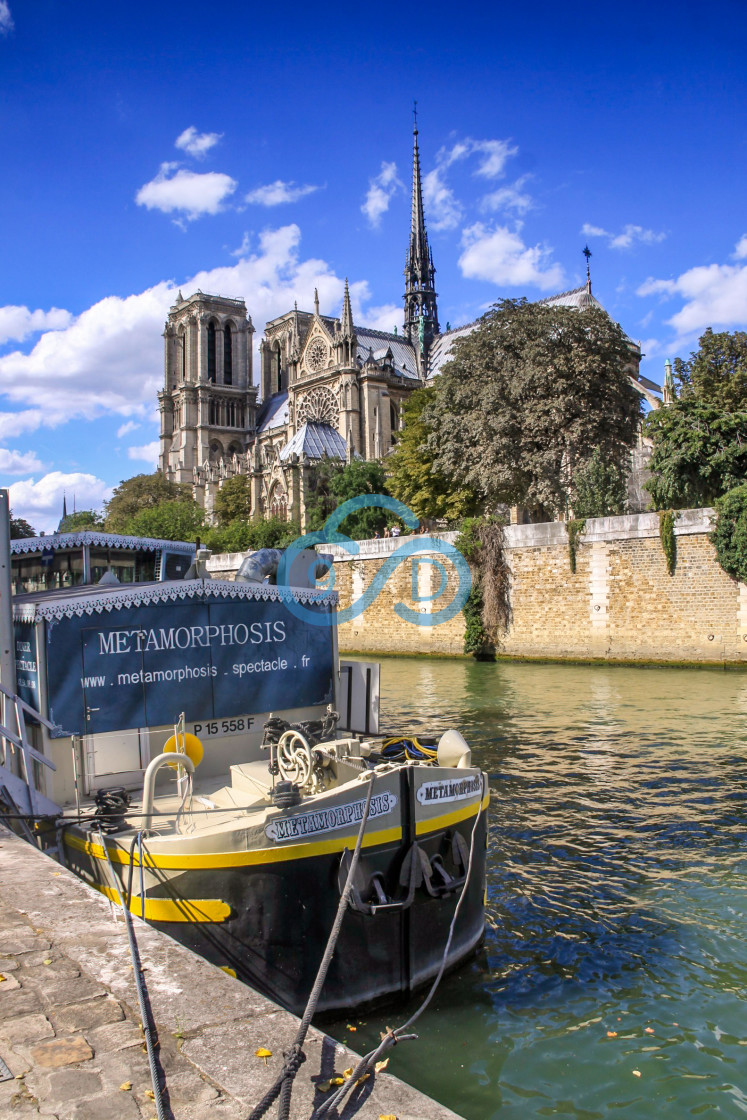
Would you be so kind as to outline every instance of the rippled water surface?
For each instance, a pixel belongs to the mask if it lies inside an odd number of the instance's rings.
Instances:
[[[453,725],[462,731],[491,780],[487,937],[478,957],[446,980],[417,1026],[420,1041],[400,1044],[392,1053],[389,1069],[470,1120],[563,1116],[583,1118],[744,1117],[747,1112],[747,675],[703,670],[634,669],[387,659],[382,662],[382,718],[384,729],[439,732]],[[402,1022],[421,1000],[417,997],[408,1007],[326,1028],[361,1051],[372,1047],[384,1026]]]

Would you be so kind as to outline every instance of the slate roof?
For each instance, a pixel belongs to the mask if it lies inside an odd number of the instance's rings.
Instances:
[[[476,320],[461,327],[444,332],[438,335],[431,346],[428,356],[427,378],[429,380],[439,374],[442,368],[450,358],[452,345],[457,339],[469,335],[477,326],[480,321]]]
[[[257,415],[256,428],[258,434],[270,430],[284,427],[289,423],[288,391],[274,394],[262,403]]]
[[[357,343],[357,354],[361,361],[365,362],[369,355],[369,347],[375,359],[380,360],[384,357],[389,348],[392,352],[395,371],[402,376],[419,381],[416,351],[413,346],[405,336],[356,326],[355,331]]]
[[[306,455],[309,459],[316,460],[327,457],[345,461],[347,457],[347,443],[337,430],[326,424],[314,422],[305,422],[280,452],[280,461],[286,461],[294,454],[299,456]]]
[[[536,301],[537,303],[552,306],[563,306],[583,310],[594,308],[605,310],[603,306],[585,285],[578,288],[570,290]]]

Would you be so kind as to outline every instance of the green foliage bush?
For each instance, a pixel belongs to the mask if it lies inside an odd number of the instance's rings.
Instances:
[[[595,448],[591,458],[575,471],[573,481],[572,504],[576,518],[603,517],[625,513],[627,494],[625,473],[617,464],[606,462],[600,448]]]
[[[747,483],[731,490],[716,502],[717,520],[716,527],[710,538],[715,546],[718,560],[723,570],[737,580],[747,583]]]
[[[473,517],[464,519],[455,546],[469,562],[473,579],[471,591],[463,609],[465,624],[464,653],[471,653],[479,660],[493,659],[501,636],[509,622],[509,571],[505,556],[503,534],[503,521],[496,517]]]
[[[659,515],[660,538],[666,561],[668,575],[673,576],[675,571],[677,555],[676,539],[674,531],[675,516],[674,510],[660,510]]]
[[[297,523],[273,517],[267,518],[256,517],[249,520],[236,519],[225,526],[212,527],[206,530],[202,538],[203,542],[213,553],[254,551],[264,548],[284,548],[291,544],[301,533],[300,527]]]

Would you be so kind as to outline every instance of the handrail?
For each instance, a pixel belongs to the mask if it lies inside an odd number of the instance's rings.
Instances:
[[[155,788],[155,778],[158,771],[167,764],[184,766],[194,776],[195,766],[190,757],[185,754],[170,752],[164,752],[151,760],[145,772],[143,787],[142,814],[143,821],[142,826],[143,831],[150,829],[152,820]]]

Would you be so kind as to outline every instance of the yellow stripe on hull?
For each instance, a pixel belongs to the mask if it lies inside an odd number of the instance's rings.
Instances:
[[[129,910],[137,916],[151,922],[219,923],[224,921],[231,915],[231,907],[220,899],[176,899],[146,898],[143,914],[142,900],[138,897],[132,897]],[[123,903],[119,892],[113,888],[95,883],[91,885],[113,902]]]
[[[416,823],[416,835],[420,837],[434,831],[449,827],[475,815],[478,810],[477,805],[471,804],[459,810],[436,817],[432,817]],[[490,798],[489,793],[482,801],[479,807],[480,810],[487,808]]]
[[[341,852],[346,848],[353,848],[356,837],[346,837],[313,843],[288,845],[274,848],[264,848],[241,852],[204,853],[165,855],[144,852],[143,867],[164,870],[216,869],[258,865],[302,859]],[[84,852],[91,857],[100,860],[106,860],[106,855],[101,845],[66,832],[64,836],[64,843],[67,847]],[[376,831],[365,836],[363,843],[364,848],[401,841],[402,833],[400,828]],[[130,854],[119,848],[109,847],[111,862],[130,866]],[[132,861],[134,866],[139,866],[139,859],[136,852]]]

